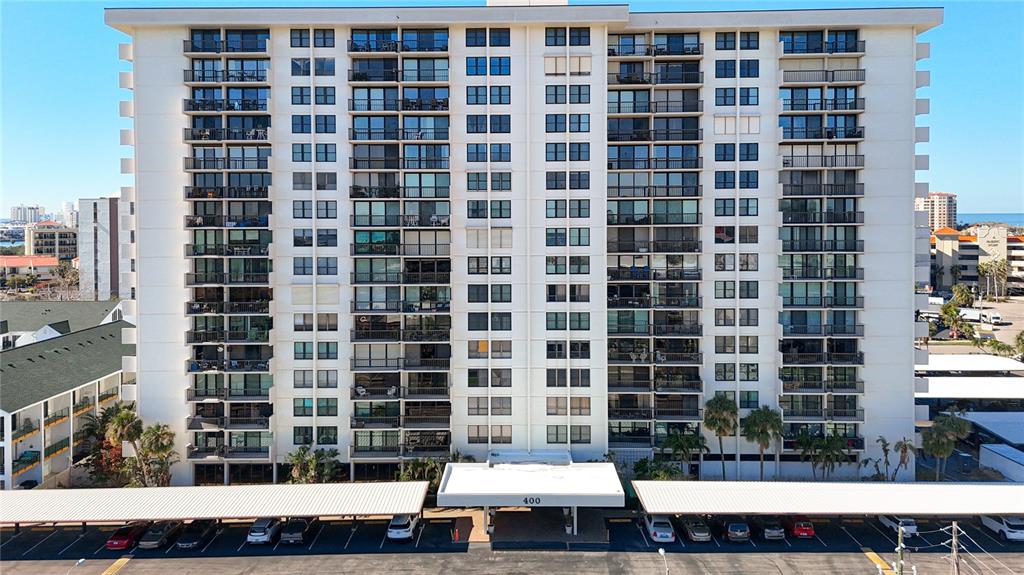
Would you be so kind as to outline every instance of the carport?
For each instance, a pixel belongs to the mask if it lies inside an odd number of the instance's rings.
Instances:
[[[11,490],[0,493],[0,524],[86,523],[207,519],[239,519],[269,517],[355,517],[380,515],[419,514],[422,510],[428,487],[427,481],[407,482],[250,485],[137,488]]]
[[[489,511],[493,507],[569,508],[572,516],[571,534],[577,534],[578,507],[624,507],[625,496],[614,463],[575,463],[568,461],[557,463],[530,461],[515,462],[514,458],[507,462],[493,461],[486,463],[447,463],[440,484],[437,499],[439,507],[483,507],[488,531],[494,533]]]
[[[876,515],[941,516],[1024,515],[1024,485],[1009,483],[896,483],[870,482],[732,482],[696,481],[632,481],[633,486],[645,511],[650,514],[684,515],[725,514],[832,516]]]

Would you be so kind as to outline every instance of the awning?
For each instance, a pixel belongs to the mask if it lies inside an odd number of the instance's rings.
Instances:
[[[383,482],[379,483],[340,483],[297,485],[292,484],[135,488],[11,490],[0,492],[0,523],[99,522],[119,522],[140,520],[228,519],[303,516],[352,516],[418,514],[422,509],[428,486],[427,482]]]
[[[1024,484],[940,483],[816,482],[632,481],[645,511],[652,514],[739,514],[772,515],[794,514],[807,515],[873,515],[890,514],[931,516],[988,515],[1024,515]]]
[[[610,463],[574,463],[560,464],[538,463],[448,463],[445,468],[438,494],[438,505],[446,507],[510,507],[514,506],[537,507],[622,507],[624,503],[624,491],[614,465]]]

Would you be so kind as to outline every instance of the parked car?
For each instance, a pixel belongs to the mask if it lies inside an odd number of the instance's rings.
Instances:
[[[151,525],[138,542],[139,549],[156,549],[162,547],[181,531],[183,524],[181,521],[160,521]]]
[[[789,535],[798,538],[812,538],[816,535],[814,525],[806,516],[798,515],[793,516],[789,516],[783,519],[782,523]]]
[[[915,521],[911,518],[901,517],[889,515],[883,515],[878,517],[879,522],[885,527],[893,531],[898,533],[902,527],[904,537],[913,537],[917,535],[917,526]]]
[[[708,526],[702,519],[695,517],[686,517],[682,522],[683,530],[689,540],[696,542],[711,542],[711,532]]]
[[[410,540],[414,537],[414,532],[419,520],[418,516],[412,515],[395,515],[391,520],[388,526],[387,533],[387,539],[395,541],[403,541]]]
[[[779,518],[774,516],[757,516],[752,519],[751,523],[755,532],[760,535],[763,540],[770,541],[777,541],[784,540],[786,536],[786,532]]]
[[[675,541],[676,536],[669,517],[665,515],[655,515],[643,514],[643,523],[647,534],[651,540],[657,542],[670,543]]]
[[[997,534],[1002,541],[1024,541],[1024,517],[981,516],[981,524],[992,531]]]
[[[110,550],[126,550],[134,547],[150,526],[150,522],[133,522],[118,528],[107,540],[105,547]]]
[[[215,520],[194,520],[183,529],[182,533],[178,538],[176,545],[179,549],[191,549],[200,547],[208,541],[217,531],[217,524]]]
[[[279,534],[282,528],[281,520],[269,518],[262,518],[255,521],[250,528],[247,537],[246,542],[250,544],[268,544],[273,542]]]
[[[750,538],[750,529],[744,518],[737,516],[718,516],[713,522],[715,527],[720,535],[731,542],[747,542]]]
[[[312,532],[317,522],[316,519],[304,518],[289,518],[281,532],[281,543],[290,544],[300,544],[304,542],[309,534]]]

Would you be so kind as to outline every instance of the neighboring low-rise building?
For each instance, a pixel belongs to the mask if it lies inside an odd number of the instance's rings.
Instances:
[[[935,230],[931,239],[931,283],[936,290],[947,290],[957,283],[963,283],[977,288],[979,281],[978,264],[1006,260],[1007,267],[1006,291],[1008,295],[1024,294],[1024,235],[1010,235],[1008,226],[991,226],[984,225],[971,227],[966,232],[947,227]]]
[[[4,350],[29,344],[123,319],[122,303],[118,301],[91,302],[85,301],[16,301],[4,302],[0,309],[0,343]]]
[[[123,372],[122,357],[134,355],[134,346],[122,344],[122,329],[133,327],[130,323],[120,320],[0,352],[0,464],[0,489],[10,489],[19,485],[56,486],[58,482],[66,484],[69,470],[86,452],[80,447],[87,437],[83,431],[86,414],[94,413],[121,398],[126,385],[134,384],[134,374]]]
[[[119,279],[119,221],[118,198],[80,199],[80,209],[78,220],[78,240],[79,282],[82,300],[107,300],[118,295]]]
[[[53,221],[47,220],[26,227],[25,236],[25,255],[34,255],[55,256],[61,261],[70,261],[78,255],[77,238],[78,234],[77,229],[70,228]]]
[[[955,227],[957,223],[957,197],[955,193],[935,192],[931,192],[925,197],[921,197],[915,198],[915,211],[924,211],[928,213],[929,226],[932,231],[945,227]]]
[[[25,277],[34,276],[37,280],[46,281],[52,278],[52,271],[59,263],[57,258],[52,256],[40,256],[28,255],[26,256],[0,256],[0,283],[7,285],[9,278],[13,276],[21,276]]]

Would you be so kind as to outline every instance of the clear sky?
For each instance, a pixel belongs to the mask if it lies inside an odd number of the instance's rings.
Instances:
[[[131,180],[119,174],[119,159],[132,151],[119,145],[119,129],[129,127],[129,121],[118,117],[118,102],[132,95],[117,88],[117,73],[131,66],[117,59],[117,45],[129,38],[103,24],[103,7],[204,5],[209,6],[292,6],[427,5],[431,2],[279,0],[205,1],[85,1],[71,2],[0,0],[0,163],[0,217],[7,217],[11,205],[37,202],[54,211],[64,201],[115,194]],[[931,154],[931,170],[918,179],[931,182],[931,190],[959,193],[960,212],[1024,212],[1024,47],[1024,2],[1011,0],[1001,2],[924,0],[860,1],[751,1],[747,0],[687,1],[636,0],[630,3],[633,11],[819,8],[945,5],[945,23],[920,38],[932,43],[932,57],[920,66],[932,70],[931,87],[920,90],[918,96],[931,98],[931,115],[918,118],[919,124],[931,126],[931,143],[919,145],[918,153]],[[484,3],[444,0],[443,5]],[[585,3],[617,3],[623,0]]]

